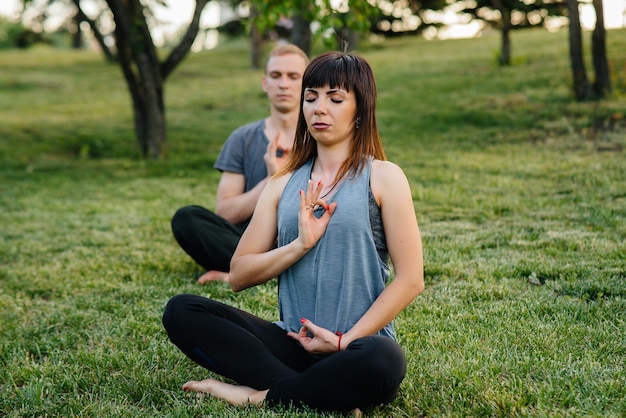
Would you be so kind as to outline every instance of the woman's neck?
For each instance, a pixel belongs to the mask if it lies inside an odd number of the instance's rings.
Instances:
[[[343,180],[337,177],[347,157],[344,153],[330,152],[325,152],[318,147],[318,154],[314,162],[311,173],[311,180],[316,184],[322,181],[323,187],[320,195],[323,199],[328,196],[338,188],[338,184]]]
[[[338,143],[330,145],[325,145],[317,144],[317,154],[313,169],[315,171],[326,176],[336,176],[344,163],[348,158],[350,154],[350,143]]]

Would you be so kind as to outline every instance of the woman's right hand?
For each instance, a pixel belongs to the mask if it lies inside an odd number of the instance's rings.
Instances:
[[[300,189],[300,205],[298,219],[298,223],[299,233],[298,238],[307,250],[313,247],[319,240],[324,233],[330,219],[336,208],[336,203],[327,204],[325,200],[319,198],[321,191],[323,187],[323,183],[319,182],[315,188],[313,183],[310,179],[308,185],[306,192]],[[321,217],[317,218],[313,213],[317,205],[325,209]]]

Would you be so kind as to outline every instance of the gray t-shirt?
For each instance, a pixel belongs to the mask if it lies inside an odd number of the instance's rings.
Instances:
[[[269,141],[264,133],[264,119],[247,124],[234,130],[224,144],[216,162],[213,167],[222,172],[226,171],[245,175],[245,191],[247,192],[253,188],[260,182],[267,177],[267,169],[263,157],[267,149]]]

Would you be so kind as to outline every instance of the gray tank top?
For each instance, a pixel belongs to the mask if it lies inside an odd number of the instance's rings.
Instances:
[[[347,332],[365,313],[384,289],[389,276],[389,266],[377,250],[370,220],[369,202],[370,190],[369,182],[372,157],[365,161],[363,171],[355,178],[348,178],[340,184],[328,203],[336,202],[337,206],[325,233],[314,247],[302,258],[279,276],[279,306],[280,320],[276,323],[284,329],[297,332],[301,326],[300,318],[306,318],[318,325],[332,331]],[[293,173],[283,192],[278,205],[278,245],[282,246],[296,239],[298,234],[299,190],[305,190],[311,175],[313,159]],[[377,333],[395,339],[393,324],[389,323]],[[315,216],[321,216],[323,209],[318,209]]]

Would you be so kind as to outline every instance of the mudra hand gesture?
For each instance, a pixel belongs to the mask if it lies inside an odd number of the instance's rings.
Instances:
[[[298,238],[302,243],[306,249],[312,248],[319,240],[324,233],[330,219],[336,207],[336,203],[327,204],[325,200],[319,198],[323,185],[321,181],[314,187],[313,182],[309,181],[306,192],[300,190],[300,205],[298,219],[298,223],[299,233]],[[319,218],[314,215],[314,209],[319,206],[325,209],[324,213]]]
[[[293,332],[288,332],[288,335],[299,342],[307,352],[314,354],[318,354],[335,352],[340,350],[339,343],[339,335],[316,325],[308,319],[302,318],[301,320],[302,326],[299,331],[299,333]]]

